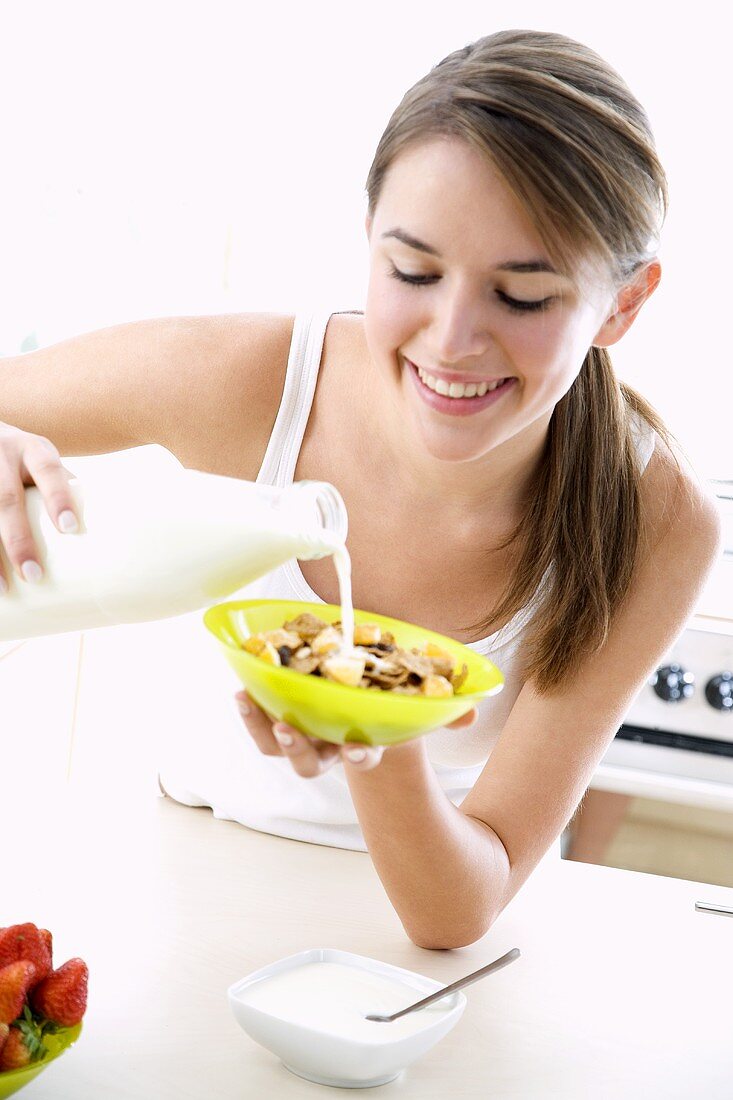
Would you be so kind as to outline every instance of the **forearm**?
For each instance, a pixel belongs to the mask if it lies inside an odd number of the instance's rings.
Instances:
[[[483,936],[500,911],[509,878],[509,865],[505,850],[496,836],[482,823],[457,809],[443,792],[428,759],[424,743],[420,740],[388,749],[378,767],[361,773],[346,767],[348,781],[362,831],[378,875],[409,937],[418,945],[427,948],[447,948],[465,946]]]

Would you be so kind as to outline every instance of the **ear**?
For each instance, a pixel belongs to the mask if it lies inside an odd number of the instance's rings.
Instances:
[[[614,302],[614,311],[603,324],[593,341],[594,347],[607,347],[617,343],[631,326],[642,306],[655,290],[661,279],[661,266],[656,259],[643,266],[634,276],[633,280],[622,287]]]

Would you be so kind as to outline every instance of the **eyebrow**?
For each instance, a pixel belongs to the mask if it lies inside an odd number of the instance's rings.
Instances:
[[[496,270],[518,273],[529,273],[544,272],[556,275],[562,274],[544,260],[533,260],[529,261],[510,261],[497,265]],[[404,230],[396,227],[382,233],[382,239],[393,238],[418,251],[440,258],[440,254],[437,249],[416,238]]]

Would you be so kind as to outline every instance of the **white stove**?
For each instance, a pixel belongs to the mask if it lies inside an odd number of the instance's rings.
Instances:
[[[714,570],[699,602],[697,612],[663,659],[661,665],[637,697],[596,772],[592,784],[593,788],[733,812],[733,483],[715,483],[724,522],[724,554]]]

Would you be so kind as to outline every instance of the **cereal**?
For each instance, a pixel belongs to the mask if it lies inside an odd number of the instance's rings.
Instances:
[[[350,656],[341,656],[335,655],[325,659],[321,666],[322,674],[328,678],[343,684],[354,686],[360,686],[365,670],[366,658],[358,655]]]
[[[242,649],[275,665],[281,665],[308,675],[317,675],[341,684],[365,689],[434,698],[447,697],[457,693],[469,674],[465,663],[458,668],[451,653],[432,642],[427,642],[421,651],[417,648],[403,649],[397,645],[393,634],[372,623],[357,623],[354,632],[354,646],[351,652],[341,652],[342,637],[340,620],[330,624],[309,613],[303,613],[280,628],[252,636],[242,643]]]
[[[311,640],[311,648],[313,653],[320,656],[337,650],[341,647],[342,638],[341,633],[332,626],[327,626]]]

